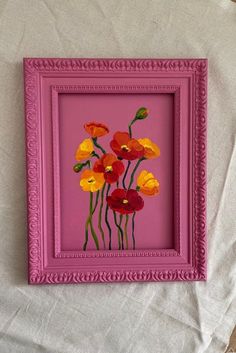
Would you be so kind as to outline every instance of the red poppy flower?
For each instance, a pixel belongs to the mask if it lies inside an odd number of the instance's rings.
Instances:
[[[110,184],[117,182],[120,176],[124,171],[124,166],[122,162],[118,160],[116,156],[112,154],[104,154],[101,159],[95,162],[93,169],[95,172],[100,173],[104,173],[104,177],[106,182]]]
[[[101,123],[95,122],[90,122],[84,125],[84,127],[85,131],[93,138],[95,138],[103,136],[109,133],[109,130],[107,126]]]
[[[116,132],[113,137],[113,139],[110,144],[111,147],[118,157],[121,158],[128,160],[133,160],[142,158],[144,154],[144,147],[136,140],[132,138],[130,138],[129,134],[126,132]]]
[[[142,209],[144,205],[144,202],[142,198],[138,193],[136,190],[132,189],[127,190],[123,189],[115,189],[111,194],[111,196],[108,196],[106,200],[108,204],[111,209],[118,212],[122,214],[130,214]]]

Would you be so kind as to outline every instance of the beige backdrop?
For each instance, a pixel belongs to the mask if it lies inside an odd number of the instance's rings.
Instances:
[[[235,298],[236,180],[235,142],[236,126],[236,4],[229,0],[76,0],[72,1],[34,0],[0,0],[0,237],[0,353],[100,353],[215,353],[224,351],[235,322],[236,313]],[[28,286],[26,280],[26,218],[24,132],[22,60],[23,56],[57,57],[209,57],[208,178],[208,200],[209,278],[207,283],[172,283],[45,286]]]

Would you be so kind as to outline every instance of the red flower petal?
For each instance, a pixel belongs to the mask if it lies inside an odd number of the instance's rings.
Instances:
[[[122,200],[126,198],[126,190],[119,188],[118,188],[114,190],[111,195],[113,199],[118,199],[118,200],[122,199]]]
[[[109,207],[113,210],[116,211],[120,212],[121,208],[121,202],[118,198],[118,200],[113,198],[112,196],[108,196],[106,199],[107,202]]]
[[[98,173],[102,173],[106,170],[105,169],[101,160],[102,159],[100,159],[96,161],[93,167],[93,170]]]
[[[126,159],[127,160],[134,160],[138,158],[138,156],[136,152],[137,151],[132,151],[132,150],[128,152],[125,151],[121,153],[122,158]]]
[[[110,208],[122,214],[129,214],[142,209],[144,205],[144,202],[141,196],[140,197],[138,193],[135,189],[131,189],[127,191],[123,189],[117,189],[112,192],[111,196],[107,196],[107,202]],[[129,201],[124,203],[124,199],[125,200]]]
[[[107,183],[108,182],[110,184],[111,184],[118,181],[119,177],[119,175],[117,173],[113,172],[105,172],[104,175],[104,177]]]
[[[128,133],[126,132],[116,132],[113,137],[113,140],[117,141],[117,142],[120,146],[123,145],[127,144],[130,139],[130,137]]]
[[[111,149],[115,152],[117,156],[122,158],[122,151],[120,145],[116,142],[118,141],[112,140],[110,143],[110,145]]]
[[[104,154],[101,159],[101,161],[105,168],[108,166],[111,166],[116,160],[117,162],[117,157],[113,154],[107,153],[109,154]]]
[[[144,202],[142,198],[135,189],[131,189],[127,191],[127,198],[129,203],[133,208],[136,211],[141,210],[144,206]]]
[[[115,152],[118,157],[128,160],[132,160],[143,157],[144,153],[144,148],[138,141],[134,139],[130,139],[130,137],[128,133],[124,132],[118,132],[114,134],[113,139],[110,143],[111,149]]]
[[[120,161],[115,161],[114,163],[113,161],[112,168],[114,173],[118,174],[118,176],[122,175],[124,171],[125,167],[124,169],[124,164]]]

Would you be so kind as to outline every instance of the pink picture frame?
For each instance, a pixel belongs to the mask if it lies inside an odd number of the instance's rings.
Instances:
[[[24,68],[28,220],[28,280],[30,284],[41,284],[155,281],[206,281],[207,242],[206,235],[206,155],[207,125],[207,59],[90,59],[24,58]],[[133,178],[133,194],[128,196],[129,189],[124,181],[124,170],[133,160],[131,154],[137,143],[142,145],[142,151],[156,152],[156,159],[144,157],[143,169],[138,165],[139,179]],[[97,149],[98,140],[103,142],[106,149],[119,167],[124,182],[122,187],[116,174],[111,174],[112,165],[103,165],[102,150]],[[86,140],[94,149],[89,158],[97,154],[97,160],[79,162],[84,152],[81,143]],[[121,204],[113,192],[116,188],[123,189]],[[101,205],[101,189],[107,182],[108,190]],[[106,227],[105,209],[109,212],[111,232]],[[149,150],[142,143],[143,139],[154,141]],[[149,173],[148,184],[141,179],[151,170],[155,175]],[[92,214],[97,238],[97,244],[92,229]],[[118,146],[125,136],[129,141]],[[110,186],[108,177],[115,177]],[[126,176],[132,179],[132,174],[129,170]],[[103,228],[103,241],[100,232],[101,224]],[[95,190],[99,201],[96,207]],[[128,129],[132,125],[134,137]],[[86,173],[95,178],[86,179]],[[89,217],[85,218],[90,206]],[[117,130],[124,135],[116,135]],[[92,183],[97,189],[91,189]]]

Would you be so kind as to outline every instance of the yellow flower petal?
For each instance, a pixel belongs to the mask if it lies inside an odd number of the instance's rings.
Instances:
[[[75,157],[77,161],[79,161],[90,158],[91,157],[91,153],[95,150],[94,149],[93,143],[91,139],[86,139],[82,141],[82,142],[77,149]]]
[[[144,157],[148,159],[151,159],[156,158],[160,156],[160,148],[153,142],[148,138],[144,138],[142,139],[138,139],[138,141],[144,148]]]
[[[90,191],[90,187],[87,181],[87,180],[84,179],[80,181],[80,185],[84,192],[85,191]]]
[[[99,190],[103,187],[105,181],[103,173],[97,173],[92,170],[88,169],[87,169],[83,171],[81,175],[80,185],[83,191],[88,191],[95,192]]]
[[[152,173],[147,171],[148,170],[142,170],[137,179],[137,185],[139,189],[139,191],[146,195],[151,196],[159,193],[159,182],[154,176]]]

